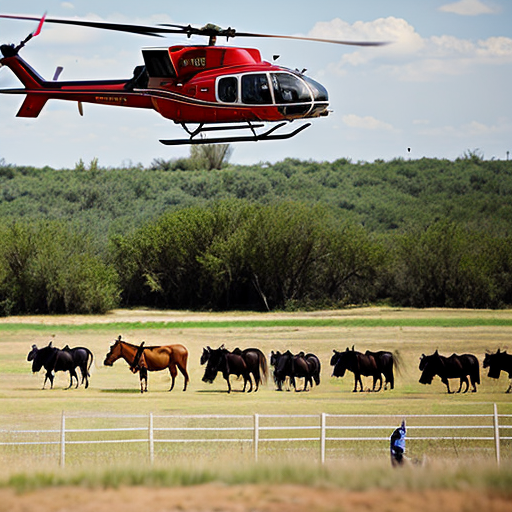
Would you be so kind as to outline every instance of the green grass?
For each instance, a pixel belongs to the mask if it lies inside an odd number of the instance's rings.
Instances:
[[[465,327],[512,327],[512,318],[463,318],[433,318],[410,318],[402,319],[370,318],[322,319],[289,319],[261,320],[195,321],[173,321],[167,322],[157,321],[137,322],[87,323],[72,325],[20,323],[0,323],[0,332],[7,332],[27,330],[47,333],[60,332],[67,332],[71,333],[93,330],[97,331],[154,330],[168,329],[172,330],[191,329],[233,329],[306,327],[310,328],[333,327],[345,327],[349,328],[366,327],[370,328],[389,327],[442,327],[446,328]]]

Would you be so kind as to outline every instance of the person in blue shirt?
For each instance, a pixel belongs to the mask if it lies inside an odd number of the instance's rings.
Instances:
[[[390,444],[391,462],[393,467],[395,467],[403,465],[405,460],[404,456],[405,450],[405,444],[406,430],[405,419],[401,422],[401,426],[394,430],[391,436],[390,440]]]

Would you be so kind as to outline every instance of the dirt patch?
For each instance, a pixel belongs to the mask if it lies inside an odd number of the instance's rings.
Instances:
[[[332,512],[336,511],[365,512],[411,512],[429,512],[433,510],[440,512],[470,512],[475,511],[512,512],[512,497],[497,496],[487,492],[440,490],[413,491],[383,490],[374,490],[363,492],[345,491],[340,489],[303,487],[290,485],[280,486],[255,485],[231,486],[209,484],[179,488],[155,488],[134,487],[115,489],[84,489],[79,487],[53,488],[20,494],[8,489],[0,489],[0,511],[19,512],[61,512],[69,510],[76,512],[139,512],[144,509],[153,512],[257,512]]]

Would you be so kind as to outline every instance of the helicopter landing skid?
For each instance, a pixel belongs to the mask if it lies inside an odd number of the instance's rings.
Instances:
[[[291,132],[280,134],[275,134],[276,131],[286,125],[286,122],[282,122],[262,133],[257,133],[255,129],[263,127],[265,125],[250,125],[227,126],[217,127],[205,127],[201,124],[196,130],[191,131],[182,123],[182,127],[190,134],[190,138],[186,139],[159,140],[163,145],[191,145],[214,144],[241,142],[252,142],[272,140],[282,140],[291,138],[298,134],[310,126],[311,122],[303,125]],[[241,136],[217,137],[210,138],[202,137],[194,138],[198,135],[202,135],[205,132],[210,131],[233,130],[240,130],[243,129],[250,129],[253,135]]]

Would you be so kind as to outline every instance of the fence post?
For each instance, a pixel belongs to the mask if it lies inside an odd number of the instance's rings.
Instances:
[[[321,465],[325,464],[325,454],[326,432],[326,413],[321,413],[321,427],[320,448],[320,455]]]
[[[256,462],[258,462],[259,434],[259,416],[258,414],[254,414],[254,427],[253,438],[254,460]]]
[[[65,412],[63,411],[62,410],[61,423],[60,447],[60,466],[63,467],[65,466]]]
[[[148,439],[149,441],[149,454],[150,464],[153,465],[154,461],[154,437],[153,418],[153,414],[151,411],[149,414]]]
[[[498,404],[494,403],[494,415],[493,419],[494,425],[494,430],[495,450],[496,460],[498,467],[500,464],[500,442],[499,423],[498,416],[497,405]]]

